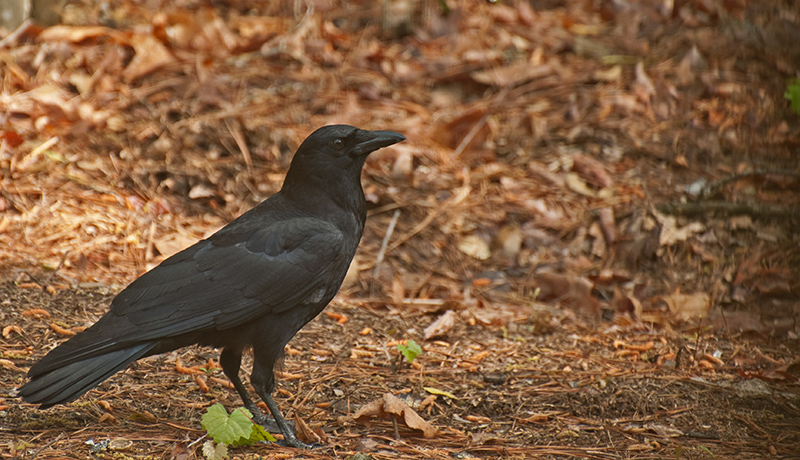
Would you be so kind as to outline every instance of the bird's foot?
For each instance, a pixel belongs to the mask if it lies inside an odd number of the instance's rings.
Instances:
[[[259,425],[264,428],[267,432],[272,433],[280,433],[281,429],[277,422],[271,417],[265,415],[259,412],[253,414],[252,420]],[[287,421],[287,423],[292,424],[294,422]]]
[[[279,425],[274,419],[259,412],[256,412],[251,419],[266,430],[268,433],[283,433]],[[322,447],[322,444],[317,443],[309,444],[304,443],[298,439],[293,432],[288,436],[284,435],[284,439],[276,441],[275,444],[285,447],[291,447],[308,449],[312,449]],[[294,426],[294,421],[285,421],[293,430]]]
[[[263,427],[269,433],[283,433],[283,439],[275,441],[275,444],[284,447],[290,447],[306,449],[314,449],[322,447],[324,445],[318,443],[306,444],[298,439],[294,431],[295,425],[293,421],[285,421],[290,431],[288,433],[284,433],[277,422],[273,418],[258,412],[253,417],[253,421]]]
[[[323,447],[323,445],[318,443],[307,444],[301,441],[291,432],[288,436],[284,434],[284,439],[274,442],[278,445],[284,447],[290,447],[306,449],[315,449]]]
[[[277,444],[284,446],[307,449],[311,449],[320,446],[316,445],[309,445],[299,440],[296,435],[294,423],[287,421],[282,415],[276,403],[269,393],[261,395],[274,419],[274,422],[278,425],[280,433],[282,433],[284,440]]]

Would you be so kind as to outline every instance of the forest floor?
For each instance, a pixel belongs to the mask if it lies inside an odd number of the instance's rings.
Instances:
[[[602,2],[554,0],[496,2],[424,1],[360,2],[154,1],[93,2],[67,1],[61,25],[44,28],[28,25],[0,37],[0,327],[0,458],[203,458],[202,414],[218,401],[231,410],[242,404],[218,368],[216,350],[194,347],[141,360],[73,403],[41,411],[14,396],[29,366],[57,344],[99,319],[119,289],[176,251],[207,236],[278,189],[295,148],[315,128],[332,122],[400,132],[409,140],[371,155],[362,178],[370,208],[366,232],[351,272],[335,301],[290,342],[278,377],[277,403],[320,448],[303,452],[271,444],[229,448],[233,458],[472,458],[711,459],[800,458],[800,116],[785,98],[800,70],[800,3],[785,1]],[[391,393],[424,420],[423,425],[353,415]],[[396,348],[412,339],[423,351],[409,364]]]

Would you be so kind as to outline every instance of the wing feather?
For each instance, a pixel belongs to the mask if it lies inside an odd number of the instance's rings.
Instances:
[[[135,345],[190,333],[204,333],[232,328],[271,313],[286,311],[301,305],[310,298],[318,299],[320,287],[331,292],[325,302],[338,290],[342,279],[331,279],[331,274],[343,272],[342,265],[350,262],[352,253],[339,229],[331,223],[312,218],[295,218],[276,222],[257,228],[249,228],[250,234],[239,238],[226,235],[201,241],[170,258],[132,283],[113,300],[108,314],[90,328],[66,342],[58,349],[62,352],[49,354],[32,369],[35,373],[46,372],[52,365],[73,362]]]

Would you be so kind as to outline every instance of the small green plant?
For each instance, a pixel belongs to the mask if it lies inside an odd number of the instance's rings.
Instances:
[[[268,441],[275,442],[275,438],[265,431],[263,427],[253,422],[252,415],[247,409],[240,407],[229,414],[222,404],[217,403],[207,409],[201,420],[201,424],[213,441],[207,441],[203,447],[203,454],[209,460],[221,460],[228,457],[227,446],[234,446],[251,445],[261,441]]]
[[[416,357],[422,353],[422,349],[416,342],[412,340],[408,340],[406,345],[400,344],[396,345],[398,350],[406,359],[409,364],[413,362]]]
[[[200,369],[205,375],[210,376],[216,373],[220,368],[219,368],[215,366],[211,366],[207,367],[199,367],[199,371]]]
[[[698,446],[700,450],[704,451],[705,453],[713,458],[717,459],[717,456],[710,451],[707,447],[700,445],[702,446]]]
[[[800,116],[800,79],[793,79],[788,85],[784,97],[791,102],[791,106],[794,111]]]
[[[219,365],[212,360],[214,359],[209,358],[207,364],[203,367],[199,367],[199,371],[200,370],[206,374],[204,375],[210,376],[216,373],[221,369]]]

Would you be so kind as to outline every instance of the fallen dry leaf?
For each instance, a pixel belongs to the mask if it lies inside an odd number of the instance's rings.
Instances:
[[[321,444],[327,441],[324,431],[320,430],[317,432],[307,425],[304,420],[300,418],[298,413],[295,412],[294,422],[295,422],[296,433],[299,439],[304,442],[310,444]]]
[[[131,45],[135,51],[135,55],[123,72],[126,80],[130,82],[150,73],[157,69],[175,61],[174,57],[164,45],[164,44],[152,35],[132,36]]]
[[[606,164],[591,157],[578,153],[573,153],[573,161],[572,170],[577,173],[589,183],[599,188],[604,188],[612,186],[614,181],[606,170]]]
[[[492,68],[471,73],[471,77],[477,82],[498,87],[503,87],[514,86],[530,80],[537,79],[552,74],[553,70],[551,66],[545,64],[535,65],[525,62],[497,68]]]
[[[470,235],[463,238],[459,241],[457,246],[459,250],[465,254],[480,260],[487,260],[491,255],[491,251],[489,245],[483,239],[476,235]]]
[[[597,195],[595,191],[589,188],[583,178],[581,178],[579,174],[574,172],[572,173],[568,173],[565,177],[566,181],[565,182],[568,188],[573,191],[584,196],[593,197]]]
[[[196,238],[189,237],[179,232],[175,232],[153,240],[153,244],[158,253],[165,258],[167,258],[188,247],[197,242]]]
[[[622,76],[622,70],[623,70],[621,65],[615,65],[609,68],[596,70],[593,75],[595,79],[602,81],[613,82],[619,81]]]
[[[552,302],[557,301],[581,314],[587,314],[595,316],[599,313],[600,305],[598,300],[594,298],[591,294],[593,283],[584,277],[568,275],[545,271],[534,274],[533,280],[534,285],[540,289],[538,299],[547,302]]]
[[[696,320],[699,318],[703,318],[707,317],[711,307],[711,299],[709,295],[705,293],[696,293],[694,294],[673,294],[662,298],[668,305],[670,313],[675,320],[682,321]]]
[[[424,339],[428,340],[432,338],[442,336],[446,334],[451,330],[455,323],[455,314],[452,310],[448,310],[424,330]]]
[[[102,424],[118,424],[119,422],[117,418],[111,414],[107,412],[105,412],[99,417],[98,422]]]
[[[711,320],[715,330],[725,330],[729,332],[748,333],[756,333],[761,334],[769,331],[771,328],[763,322],[759,313],[746,311],[727,311],[723,314],[718,314],[712,315]]]
[[[685,226],[678,228],[676,217],[655,213],[656,218],[662,226],[659,238],[659,242],[660,246],[671,246],[678,242],[686,240],[693,234],[704,231],[706,228],[701,222],[693,222]]]
[[[412,409],[401,400],[390,393],[385,393],[383,397],[375,400],[362,407],[353,417],[354,420],[368,426],[372,416],[376,416],[384,419],[391,419],[393,416],[399,422],[405,423],[410,428],[422,431],[425,438],[432,438],[436,435],[438,431],[423,419]]]
[[[639,61],[635,67],[635,80],[631,87],[641,102],[649,102],[651,98],[655,93],[655,87],[652,81],[645,71],[643,62]]]
[[[500,256],[507,263],[515,263],[522,246],[524,239],[520,226],[515,224],[510,224],[502,227],[498,232],[496,237],[492,243],[491,249],[494,254]]]
[[[621,287],[615,287],[614,294],[611,304],[616,312],[623,315],[626,313],[630,314],[633,319],[640,321],[642,316],[643,307],[641,303],[635,296],[625,293]]]
[[[113,29],[102,26],[79,26],[55,25],[44,30],[39,34],[38,39],[45,41],[61,41],[80,42],[87,39],[96,38],[102,36],[109,36],[113,38],[119,36],[118,32]]]

